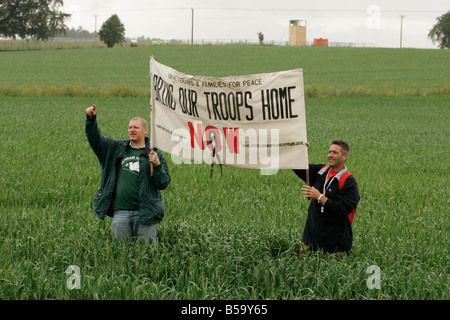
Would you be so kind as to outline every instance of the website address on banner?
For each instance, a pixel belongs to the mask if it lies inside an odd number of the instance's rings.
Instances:
[[[274,144],[244,144],[244,147],[247,148],[261,148],[286,147],[290,147],[294,146],[305,145],[305,143],[303,142],[298,141],[296,142],[290,142]]]
[[[156,128],[160,129],[165,132],[171,135],[172,136],[176,136],[182,139],[186,139],[187,138],[183,135],[179,133],[175,130],[176,131],[173,131],[161,126],[162,125],[156,124]]]

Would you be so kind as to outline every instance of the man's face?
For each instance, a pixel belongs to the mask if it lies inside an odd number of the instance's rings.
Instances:
[[[342,169],[346,160],[347,160],[348,156],[348,154],[343,155],[343,151],[341,146],[333,144],[330,148],[328,152],[328,162],[329,166],[333,169]],[[337,170],[332,170],[335,171]]]
[[[145,136],[148,130],[143,124],[140,120],[131,120],[129,124],[128,130],[128,134],[129,138],[132,142],[141,142],[145,141]]]

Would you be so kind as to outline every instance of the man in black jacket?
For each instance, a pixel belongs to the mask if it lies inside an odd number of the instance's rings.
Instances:
[[[320,164],[309,164],[309,170],[310,186],[304,185],[301,190],[304,196],[311,199],[298,258],[302,259],[308,252],[320,250],[338,256],[346,256],[349,252],[352,246],[352,242],[353,238],[351,225],[353,220],[353,215],[360,198],[356,180],[348,171],[345,163],[349,155],[349,146],[345,141],[339,140],[334,140],[328,152],[328,165]],[[306,181],[306,170],[294,170],[298,177]]]

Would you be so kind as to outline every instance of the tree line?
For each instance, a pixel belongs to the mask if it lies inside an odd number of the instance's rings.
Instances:
[[[63,0],[1,0],[0,5],[0,36],[7,38],[11,38],[15,39],[19,37],[23,39],[30,38],[38,40],[46,40],[51,37],[54,37],[65,32],[68,28],[63,22],[71,16],[69,14],[59,11],[63,4]]]

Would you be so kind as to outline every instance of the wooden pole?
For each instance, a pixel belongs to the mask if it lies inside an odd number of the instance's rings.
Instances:
[[[405,17],[404,15],[400,15],[401,19],[400,34],[400,48],[402,48],[402,36],[403,22],[403,18]]]
[[[194,37],[194,10],[192,7],[191,16],[191,45],[193,45],[194,39],[193,41]]]
[[[151,161],[151,169],[150,176],[153,177],[153,164]],[[151,148],[151,152],[153,152],[153,148]]]
[[[151,90],[151,102],[150,121],[151,119],[150,126],[150,136],[151,152],[153,152],[153,139],[152,141],[153,133],[153,125],[154,127],[152,112],[153,112],[154,104],[155,100],[153,90]],[[150,176],[153,177],[153,164],[151,161],[151,167]],[[151,61],[150,63],[150,76],[152,82],[151,71]],[[154,60],[154,56],[152,54],[150,62],[153,58]],[[152,84],[151,82],[151,86],[152,88]]]
[[[309,170],[310,169],[306,169],[306,182],[309,187],[310,185]]]

